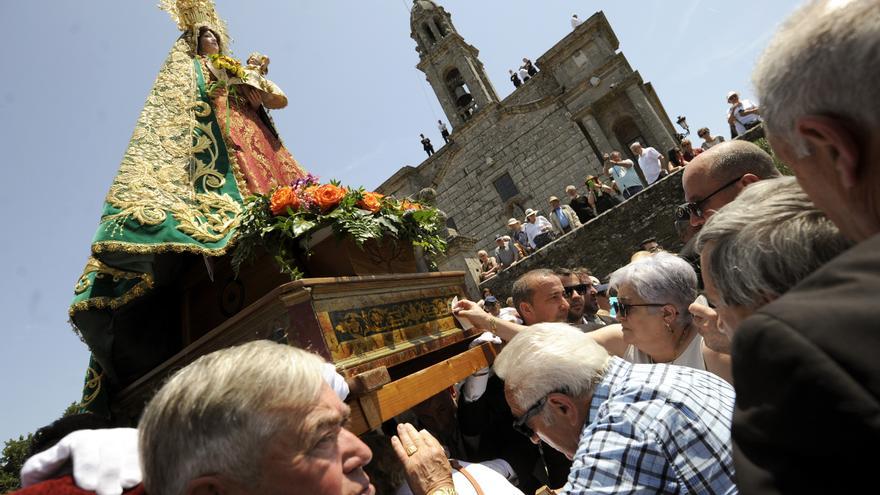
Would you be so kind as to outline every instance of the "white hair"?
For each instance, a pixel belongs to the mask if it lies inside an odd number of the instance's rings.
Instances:
[[[516,335],[504,348],[493,365],[494,372],[502,379],[516,404],[526,409],[551,392],[562,391],[572,396],[579,397],[591,392],[603,375],[610,358],[608,352],[587,334],[565,323],[539,323]]]
[[[610,286],[611,290],[617,291],[621,285],[631,286],[646,303],[674,304],[678,311],[677,320],[680,327],[686,324],[692,319],[687,307],[693,302],[697,295],[698,282],[695,270],[688,262],[677,256],[667,252],[659,252],[652,255],[643,257],[613,272],[610,278]]]
[[[761,112],[768,132],[792,146],[799,155],[807,156],[809,151],[805,141],[796,132],[796,119],[808,114],[833,116],[849,120],[860,126],[880,128],[880,117],[874,104],[880,97],[880,86],[877,82],[880,53],[878,42],[880,38],[880,3],[876,0],[815,0],[806,4],[785,21],[759,59],[753,74],[753,82],[761,104]]]
[[[746,187],[736,199],[717,211],[703,226],[695,240],[695,248],[699,253],[709,246],[708,263],[702,266],[704,277],[708,276],[720,294],[719,298],[724,305],[756,309],[784,293],[815,270],[848,248],[850,244],[822,211],[815,207],[793,176],[760,181]]]
[[[139,447],[143,470],[145,489],[150,493],[173,495],[183,494],[189,481],[208,474],[221,474],[247,486],[259,486],[262,461],[268,442],[290,427],[298,430],[302,438],[306,433],[301,431],[303,419],[318,399],[322,386],[322,358],[294,347],[263,340],[223,349],[201,357],[175,374],[149,402],[139,424]]]

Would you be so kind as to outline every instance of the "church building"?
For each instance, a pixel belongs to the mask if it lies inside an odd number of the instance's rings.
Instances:
[[[675,129],[650,83],[645,83],[619,50],[619,42],[603,12],[595,13],[533,62],[540,71],[501,101],[474,48],[457,31],[447,10],[430,0],[415,0],[411,13],[411,32],[420,60],[416,67],[426,76],[452,128],[451,141],[417,166],[404,166],[378,187],[377,191],[399,197],[415,196],[426,187],[437,191],[437,206],[448,215],[447,225],[463,236],[474,238],[478,247],[493,249],[495,236],[506,232],[509,217],[523,218],[525,209],[534,208],[546,215],[550,196],[564,197],[565,186],[572,183],[582,190],[585,176],[602,172],[602,154],[617,150],[629,156],[629,144],[637,140],[664,153],[675,144]]]

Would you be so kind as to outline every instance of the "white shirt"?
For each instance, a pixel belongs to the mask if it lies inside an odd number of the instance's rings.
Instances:
[[[611,169],[610,169],[615,182],[622,191],[634,186],[642,186],[641,180],[633,167],[633,162],[628,159],[619,161],[622,163],[629,163],[629,169],[621,165],[612,164]]]
[[[686,349],[674,360],[670,364],[688,367],[705,371],[706,367],[702,351],[703,337],[696,334]],[[624,354],[623,359],[632,363],[641,364],[654,364],[654,361],[645,353],[641,351],[633,345],[628,345]]]
[[[520,68],[518,71],[519,76],[521,80],[525,81],[525,79],[530,77],[527,70],[524,68]]]
[[[527,233],[529,245],[533,248],[537,247],[534,240],[537,236],[545,232],[549,232],[553,231],[552,224],[543,216],[536,216],[536,220],[535,223],[525,222],[522,227],[524,232]]]
[[[438,128],[441,132],[448,131],[446,126],[445,123],[441,123],[438,123]]]
[[[484,493],[488,495],[522,495],[524,494],[507,480],[515,478],[512,467],[501,458],[479,463],[471,463],[459,461],[462,466],[476,481]],[[456,493],[462,495],[477,495],[476,491],[468,479],[457,470],[453,470],[453,480]],[[404,484],[398,490],[396,495],[413,495],[408,485]]]
[[[745,124],[751,124],[760,121],[760,116],[756,113],[745,115],[740,114],[744,110],[750,110],[757,107],[749,100],[743,99],[735,106],[731,107],[730,112],[733,112],[735,118],[734,123],[737,133],[742,134],[746,132]]]
[[[657,150],[652,147],[643,148],[643,153],[639,156],[638,161],[641,168],[649,185],[654,183],[658,178],[660,173],[661,167],[660,159],[662,156]]]
[[[573,16],[571,19],[571,25],[572,29],[574,29],[581,24],[582,24],[582,21],[579,19]]]

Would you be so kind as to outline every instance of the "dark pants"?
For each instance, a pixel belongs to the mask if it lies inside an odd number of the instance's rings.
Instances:
[[[624,197],[624,198],[628,199],[629,198],[635,194],[643,190],[643,186],[639,185],[637,186],[631,186],[625,189],[622,193]]]
[[[424,149],[426,152],[428,156],[430,156],[434,154],[434,151],[433,146],[425,146]]]
[[[445,143],[449,143],[449,132],[447,131],[442,131],[441,134],[445,142]]]

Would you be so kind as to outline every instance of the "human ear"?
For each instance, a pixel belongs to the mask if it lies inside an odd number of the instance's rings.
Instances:
[[[553,393],[548,396],[548,406],[559,416],[565,419],[569,424],[576,425],[578,420],[576,408],[571,398],[565,394],[559,393]]]
[[[859,172],[860,150],[859,144],[855,134],[847,123],[837,118],[813,115],[808,115],[797,120],[796,127],[797,132],[808,142],[813,155],[820,159],[823,159],[833,166],[844,189],[851,189],[857,185]]]

